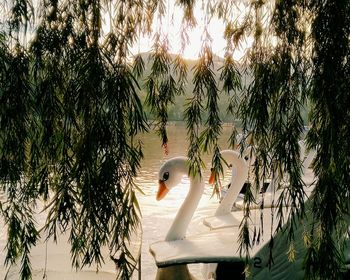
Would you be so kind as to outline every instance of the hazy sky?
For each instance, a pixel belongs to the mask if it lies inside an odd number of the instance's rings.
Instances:
[[[157,30],[159,27],[164,34],[168,34],[168,38],[170,42],[171,49],[169,50],[173,53],[179,53],[181,49],[181,42],[180,31],[183,15],[183,11],[179,8],[174,6],[174,0],[168,0],[167,5],[167,9],[169,12],[169,16],[165,16],[160,23],[156,15],[154,19],[153,30]],[[197,58],[201,48],[204,31],[205,21],[203,9],[203,2],[205,5],[209,1],[197,1],[197,4],[194,10],[194,14],[197,21],[197,26],[193,29],[188,31],[189,39],[188,44],[184,50],[183,56],[186,58],[195,59]],[[212,39],[211,44],[213,52],[224,58],[226,42],[223,37],[224,25],[222,21],[215,17],[210,19],[209,29],[209,33]],[[237,3],[236,1],[233,11],[235,14],[231,16],[233,21],[239,21],[244,18],[246,9],[243,2]],[[153,43],[153,37],[149,38],[142,38],[139,45],[135,47],[135,51],[145,52],[150,51]],[[244,50],[251,44],[249,38],[246,43],[243,43],[241,50],[235,50],[233,55],[235,59],[240,59],[243,55]]]
[[[181,43],[180,30],[183,16],[183,12],[181,8],[175,7],[174,0],[166,0],[166,7],[169,12],[160,22],[156,14],[154,18],[153,29],[155,31],[160,28],[163,34],[168,34],[168,37],[170,45],[170,51],[173,53],[179,53],[181,49]],[[204,9],[203,5],[209,2],[197,0],[194,12],[195,17],[197,21],[197,26],[193,29],[188,31],[189,39],[188,44],[184,50],[183,55],[186,58],[194,59],[198,58],[202,43],[202,39],[204,31],[205,21],[203,9]],[[223,37],[224,26],[221,20],[215,17],[210,20],[209,33],[212,39],[211,44],[213,52],[222,57],[224,56],[225,52],[226,41]],[[149,38],[141,38],[140,43],[135,45],[132,50],[134,54],[138,52],[146,52],[151,50],[153,43],[153,35]],[[105,31],[108,31],[109,22],[107,14],[104,23],[105,27]],[[238,59],[242,56],[242,52],[236,51],[233,56]],[[39,4],[39,0],[32,0],[35,7]],[[239,12],[236,17],[236,20],[239,16]]]
[[[161,30],[164,34],[168,34],[168,38],[170,43],[172,53],[179,53],[181,49],[181,42],[180,31],[183,14],[182,10],[171,5],[172,0],[170,0],[168,7],[170,11],[170,15],[165,17],[161,22],[155,17],[153,26],[153,30],[157,30],[159,25],[161,26]],[[197,22],[197,26],[193,29],[188,31],[189,38],[189,42],[184,51],[183,56],[186,58],[190,58],[194,59],[197,58],[202,44],[202,39],[204,31],[204,22],[203,13],[200,7],[197,5],[194,12]],[[210,21],[209,32],[212,37],[212,49],[217,55],[224,56],[224,50],[226,43],[222,35],[224,26],[216,17]],[[139,46],[135,47],[142,52],[148,51],[151,49],[153,42],[153,38],[142,38]]]

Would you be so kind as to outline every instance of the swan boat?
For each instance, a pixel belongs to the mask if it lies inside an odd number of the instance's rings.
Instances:
[[[206,217],[203,222],[207,229],[197,234],[185,236],[186,230],[198,202],[192,203],[191,212],[187,217],[181,209],[174,220],[181,220],[184,216],[186,221],[182,226],[181,234],[171,238],[169,236],[174,228],[174,222],[164,241],[159,241],[150,245],[150,251],[154,258],[158,268],[163,268],[194,263],[215,263],[228,264],[229,280],[234,276],[240,279],[245,279],[244,273],[248,267],[250,277],[254,279],[301,279],[305,276],[302,263],[305,250],[303,234],[310,226],[308,221],[310,217],[310,201],[306,201],[306,215],[303,220],[297,220],[294,232],[295,239],[293,244],[295,252],[292,263],[287,253],[290,248],[287,235],[283,233],[290,221],[286,221],[281,229],[276,233],[277,225],[277,209],[267,203],[264,207],[251,207],[249,223],[250,245],[248,263],[246,267],[246,254],[240,250],[240,224],[244,217],[244,209],[237,199],[239,193],[238,189],[231,186],[232,190],[225,197],[213,216]],[[245,162],[235,154],[235,161],[236,174],[235,182],[237,186],[244,183],[248,169]],[[163,198],[168,190],[164,179],[169,179],[170,173],[163,170],[160,174],[160,188],[158,192],[157,199]],[[350,241],[348,246],[344,251],[345,262],[350,265]],[[191,188],[181,208],[186,210],[191,200]],[[304,173],[310,176],[305,179],[311,182],[315,180],[311,171],[305,169]],[[311,194],[313,184],[307,185],[306,191],[307,196]],[[288,215],[290,207],[283,207],[284,215]],[[274,194],[279,195],[272,190],[269,195],[272,199]],[[225,279],[225,276],[217,275],[217,279]],[[273,190],[273,179],[270,184]],[[232,205],[236,200],[235,204],[232,212]],[[187,174],[185,169],[182,174]]]

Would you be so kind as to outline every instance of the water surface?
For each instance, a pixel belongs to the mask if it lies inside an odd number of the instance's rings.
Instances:
[[[142,230],[143,228],[141,264],[142,279],[150,280],[155,278],[157,268],[153,258],[149,252],[149,245],[154,242],[163,240],[176,214],[188,191],[189,179],[185,177],[179,186],[171,190],[163,200],[159,201],[155,199],[158,186],[158,172],[160,167],[166,160],[176,156],[186,156],[187,145],[186,128],[182,125],[172,125],[168,127],[169,147],[169,154],[165,155],[159,138],[154,131],[140,136],[144,146],[144,158],[142,162],[142,166],[136,181],[143,193],[137,194],[142,213]],[[115,279],[115,265],[109,258],[108,248],[104,248],[105,263],[96,274],[96,266],[84,268],[81,272],[71,268],[70,247],[67,234],[58,236],[58,244],[51,241],[41,240],[31,252],[31,257],[34,279],[84,280]],[[212,187],[206,184],[204,193],[188,229],[188,234],[196,233],[203,227],[202,220],[206,215],[212,215],[218,204],[218,198],[212,197]],[[6,272],[4,266],[5,250],[7,234],[1,220],[0,221],[0,279],[4,279]],[[227,141],[231,133],[232,127],[224,127],[220,145],[221,149],[226,149],[228,145]],[[208,182],[210,170],[211,155],[204,155],[203,159],[207,167],[203,172],[205,181]],[[39,228],[45,224],[46,214],[38,210],[37,219]],[[200,279],[201,273],[201,265],[190,265],[191,272]],[[13,280],[19,279],[18,268],[14,267],[8,275],[8,279]],[[136,272],[133,279],[138,279]]]

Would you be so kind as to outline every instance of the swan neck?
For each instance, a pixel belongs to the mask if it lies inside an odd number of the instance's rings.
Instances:
[[[188,226],[190,222],[197,207],[204,190],[204,182],[202,178],[198,175],[194,178],[190,176],[190,185],[188,193],[177,214],[166,236],[165,240],[168,241],[183,239],[185,237]]]
[[[248,168],[246,164],[242,158],[237,158],[233,163],[233,168],[232,172],[231,181],[231,185],[226,194],[224,198],[221,202],[215,213],[215,216],[225,215],[231,212],[231,211],[233,204],[236,200],[248,176]]]

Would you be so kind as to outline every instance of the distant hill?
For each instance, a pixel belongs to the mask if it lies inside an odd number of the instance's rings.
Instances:
[[[185,59],[187,66],[188,71],[187,78],[188,83],[185,91],[185,95],[177,96],[175,99],[175,104],[169,107],[169,121],[179,121],[183,120],[183,113],[185,109],[186,98],[187,99],[192,96],[194,86],[192,82],[193,78],[193,70],[198,60]],[[142,53],[141,56],[145,64],[145,69],[143,77],[138,81],[141,88],[140,95],[142,102],[144,102],[146,97],[146,93],[144,87],[146,79],[150,72],[151,63],[150,58],[151,53]],[[229,98],[226,93],[222,92],[219,95],[219,103],[220,117],[223,122],[233,122],[232,116],[227,114],[227,107],[229,102]],[[215,55],[213,59],[214,65],[214,71],[219,89],[223,88],[222,87],[222,83],[219,82],[220,73],[219,69],[223,66],[224,59],[220,57]],[[152,116],[147,107],[146,112],[149,118],[152,119]],[[176,58],[177,54],[171,54],[172,61]],[[204,120],[206,117],[204,113]]]
[[[169,121],[182,121],[185,108],[186,99],[192,96],[194,86],[192,82],[193,80],[193,69],[196,64],[198,60],[185,59],[187,66],[188,70],[187,79],[188,83],[185,91],[185,95],[177,96],[175,99],[175,104],[170,106],[168,111],[169,115]],[[232,115],[227,113],[227,109],[229,102],[230,97],[224,92],[220,91],[219,97],[219,115],[222,121],[226,123],[234,123],[239,126],[239,121],[235,120]],[[143,77],[139,80],[139,84],[141,88],[140,95],[142,102],[144,102],[146,97],[146,93],[144,89],[144,85],[146,78],[149,74],[151,65],[149,60],[151,53],[142,53],[141,55],[144,61],[145,65],[145,69]],[[222,82],[219,81],[221,71],[219,70],[223,65],[224,59],[218,56],[214,55],[214,72],[216,76],[217,83],[219,90],[223,89],[222,88]],[[308,113],[310,110],[309,105],[307,102],[301,112],[302,117],[305,125],[309,124],[308,123]],[[243,84],[248,85],[253,79],[247,75],[243,73],[243,66],[240,70],[242,76],[242,80]],[[153,118],[149,110],[149,108],[145,107],[149,119]],[[176,58],[177,54],[171,54],[172,60]],[[207,119],[206,118],[205,112],[203,120]]]

